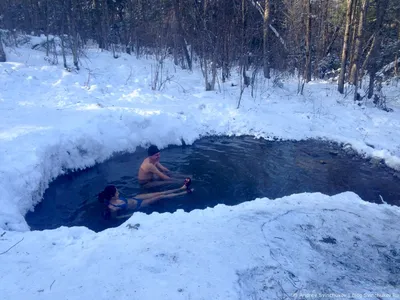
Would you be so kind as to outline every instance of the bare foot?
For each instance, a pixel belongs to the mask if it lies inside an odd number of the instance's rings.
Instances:
[[[190,179],[189,177],[185,179],[184,184],[188,189],[191,184],[191,177]]]
[[[191,184],[191,180],[190,178],[186,178],[184,182],[184,184],[180,189],[184,190],[185,189],[189,191],[189,187]]]

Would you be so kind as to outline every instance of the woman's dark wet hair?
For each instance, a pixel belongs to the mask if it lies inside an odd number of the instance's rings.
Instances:
[[[117,190],[115,186],[113,185],[107,185],[104,190],[98,194],[98,201],[102,203],[104,203],[107,201],[111,200],[111,198],[115,196]]]
[[[117,190],[115,186],[113,185],[107,185],[104,190],[98,194],[98,201],[104,204],[104,209],[102,213],[103,218],[106,220],[110,220],[111,218],[111,212],[109,208],[108,207],[108,203],[111,199],[111,198],[115,196]]]

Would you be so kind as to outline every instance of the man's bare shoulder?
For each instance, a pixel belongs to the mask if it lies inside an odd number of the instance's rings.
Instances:
[[[147,158],[142,162],[141,167],[142,168],[145,170],[152,170],[156,167],[151,163],[150,162],[148,158]]]

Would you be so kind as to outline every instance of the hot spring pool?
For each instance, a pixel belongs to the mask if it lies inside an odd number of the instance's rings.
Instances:
[[[185,174],[192,174],[195,193],[173,199],[163,200],[142,211],[146,213],[159,212],[173,212],[179,209],[187,211],[212,207],[218,204],[233,205],[260,197],[277,198],[295,193],[310,192],[319,192],[330,195],[351,190],[367,201],[381,203],[381,197],[389,204],[400,205],[400,182],[399,173],[387,167],[382,162],[363,158],[350,149],[338,144],[318,140],[296,141],[270,141],[246,137],[209,137],[200,139],[190,146],[171,146],[161,151],[161,163],[171,170]],[[26,219],[32,230],[52,229],[61,226],[85,226],[96,231],[121,224],[124,220],[106,221],[101,218],[102,205],[97,202],[97,195],[108,184],[116,185],[122,195],[126,197],[142,192],[136,178],[138,169],[142,161],[146,156],[146,150],[139,147],[135,153],[118,154],[103,163],[79,172],[73,172],[59,177],[53,181],[45,192],[42,202],[35,207],[35,211],[27,214]]]

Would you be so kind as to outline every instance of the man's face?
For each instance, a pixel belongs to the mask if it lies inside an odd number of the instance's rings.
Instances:
[[[150,159],[153,163],[158,162],[159,162],[160,158],[160,152],[159,152],[155,154],[151,156],[150,155]]]

